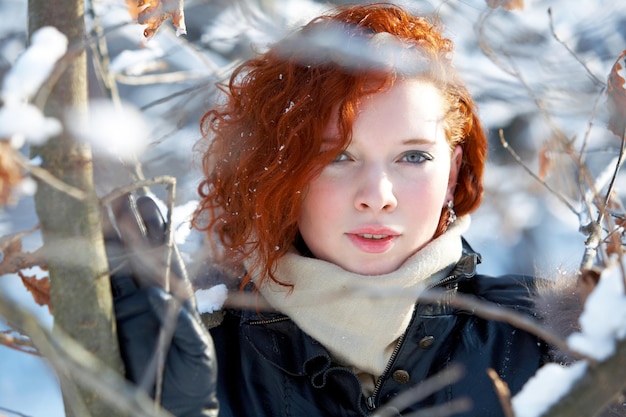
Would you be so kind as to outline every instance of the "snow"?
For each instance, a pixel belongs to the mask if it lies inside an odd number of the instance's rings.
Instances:
[[[31,45],[17,60],[4,80],[2,90],[0,94],[6,105],[25,102],[33,97],[50,75],[56,63],[66,53],[68,42],[67,37],[53,27],[44,27],[33,33]]]
[[[200,313],[211,313],[220,309],[221,309],[228,295],[228,288],[223,284],[219,284],[207,289],[198,289],[195,293],[197,308]]]
[[[60,122],[53,118],[45,117],[38,108],[28,102],[36,94],[52,72],[56,63],[65,53],[67,49],[67,37],[53,27],[44,27],[33,33],[31,46],[18,58],[9,72],[5,76],[0,93],[0,97],[4,102],[4,106],[0,110],[0,139],[9,139],[12,147],[19,149],[27,142],[38,145],[46,141],[49,137],[59,134],[62,129]]]
[[[626,338],[626,298],[623,274],[619,262],[615,261],[603,271],[597,286],[587,299],[580,319],[581,331],[573,334],[568,338],[568,344],[573,350],[599,361],[606,360],[610,355],[614,354],[617,341]],[[582,360],[571,365],[549,364],[543,367],[525,384],[523,388],[513,399],[513,405],[516,417],[539,417],[568,392],[575,382],[580,379],[586,370],[588,365],[586,361]]]
[[[69,110],[66,121],[68,127],[78,139],[87,142],[97,151],[125,161],[133,161],[147,148],[151,129],[144,117],[143,113],[130,103],[124,102],[117,105],[107,100],[92,100],[89,104],[89,113],[87,118],[83,117],[82,112],[75,110]]]
[[[145,48],[137,50],[124,50],[113,59],[110,65],[110,71],[114,73],[125,73],[129,75],[140,75],[146,72],[145,69],[156,59],[163,57],[164,52],[156,42],[149,42]]]
[[[20,148],[27,142],[36,145],[40,145],[49,139],[49,138],[62,132],[62,125],[57,119],[49,117],[45,117],[42,112],[32,104],[19,102],[6,105],[0,109],[0,138],[9,138],[12,147],[16,149]]]
[[[522,389],[512,400],[513,409],[516,417],[539,417],[544,413],[549,410],[550,406],[556,402],[566,394],[572,386],[584,373],[587,367],[586,362],[579,362],[567,367],[556,364],[548,364],[544,366],[526,383]]]
[[[585,304],[584,310],[580,318],[581,332],[574,333],[568,339],[569,346],[575,350],[599,361],[605,360],[614,353],[617,340],[623,340],[626,336],[626,298],[623,273],[620,264],[615,260],[610,266],[603,270],[598,285],[589,296]]]
[[[191,220],[195,211],[198,207],[200,201],[192,200],[180,205],[174,206],[171,218],[172,220],[172,228],[174,231],[174,240],[176,244],[183,245],[189,242],[191,235]],[[153,194],[148,195],[154,200],[164,217],[168,211],[167,206],[159,197]],[[192,248],[187,248],[187,252],[192,252]]]

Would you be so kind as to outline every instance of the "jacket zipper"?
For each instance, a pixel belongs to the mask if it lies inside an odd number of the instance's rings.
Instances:
[[[382,385],[383,380],[384,381],[392,366],[403,342],[405,337],[405,332],[398,339],[398,341],[384,370],[383,374],[381,376],[377,381],[371,396],[366,399],[366,403],[369,410],[373,410],[376,408],[375,404],[375,400]]]
[[[260,320],[251,321],[250,320],[249,325],[262,325],[271,324],[283,321],[289,320],[289,317],[285,316],[281,317],[275,318],[274,319]]]
[[[441,286],[445,284],[450,281],[456,280],[458,277],[455,275],[451,275],[436,282],[426,287],[426,290],[429,290],[439,286]]]
[[[396,358],[404,340],[406,332],[399,337],[398,341],[386,366],[383,373],[376,383],[373,391],[371,396],[366,399],[366,405],[370,411],[376,409],[375,401],[383,382],[390,370]],[[427,287],[426,290],[430,290],[431,289],[442,285],[457,278],[455,275],[451,275]]]

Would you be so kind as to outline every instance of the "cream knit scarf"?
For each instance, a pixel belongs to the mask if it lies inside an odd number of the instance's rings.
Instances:
[[[451,225],[445,233],[429,243],[411,257],[397,270],[385,275],[367,276],[351,273],[329,262],[302,256],[294,249],[280,260],[275,276],[283,282],[293,284],[293,290],[268,280],[259,291],[272,307],[287,315],[305,332],[324,345],[338,362],[374,376],[380,376],[389,360],[397,339],[403,334],[411,318],[415,302],[419,294],[427,285],[445,277],[461,257],[462,249],[461,234],[468,229],[470,221],[469,216],[463,216]],[[253,281],[257,281],[258,277],[253,277]]]

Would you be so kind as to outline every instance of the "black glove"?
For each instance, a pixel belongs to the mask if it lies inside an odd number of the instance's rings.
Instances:
[[[132,195],[128,194],[113,202],[111,209],[117,228],[113,226],[108,215],[103,216],[103,223],[107,253],[112,271],[111,280],[121,355],[125,366],[127,379],[141,386],[154,398],[157,369],[160,356],[156,352],[160,337],[165,343],[164,368],[161,389],[161,405],[178,417],[198,417],[217,416],[216,381],[217,372],[213,344],[209,335],[203,327],[194,305],[189,283],[186,277],[183,264],[177,251],[172,254],[170,280],[171,294],[163,289],[166,265],[165,223],[157,206],[149,197],[139,197],[136,201]]]

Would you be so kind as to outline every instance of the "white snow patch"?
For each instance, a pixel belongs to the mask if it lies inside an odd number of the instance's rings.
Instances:
[[[174,240],[177,245],[181,245],[185,244],[192,230],[190,223],[194,213],[199,205],[199,201],[195,200],[191,200],[179,206],[174,206],[171,218],[172,224],[172,229],[174,232]],[[166,204],[158,197],[150,192],[149,197],[154,200],[164,218],[167,216],[168,208]]]
[[[140,75],[150,71],[155,67],[154,61],[164,56],[166,52],[155,43],[150,43],[145,48],[137,50],[125,50],[115,57],[111,63],[110,68],[111,72],[116,73],[125,73],[129,75]]]
[[[539,417],[545,413],[548,409],[568,392],[573,384],[583,375],[587,367],[587,362],[579,362],[569,366],[564,366],[557,364],[548,364],[539,369],[537,373],[526,383],[522,389],[512,400],[513,411],[516,417]]]
[[[228,295],[228,288],[223,284],[219,284],[208,289],[198,289],[195,293],[197,308],[200,313],[211,313],[221,309]]]
[[[22,102],[13,102],[0,108],[0,139],[10,139],[12,148],[18,149],[22,147],[26,141],[39,146],[52,136],[59,134],[62,130],[61,124],[57,119],[45,117],[41,111],[36,107],[30,104]]]
[[[581,332],[574,333],[568,339],[569,346],[573,349],[600,361],[604,360],[614,353],[617,341],[626,338],[626,298],[622,273],[618,263],[616,262],[603,270],[597,286],[587,299],[583,312],[580,318]]]
[[[199,201],[190,201],[182,205],[175,207],[172,214],[172,222],[174,230],[174,239],[177,244],[181,244],[185,243],[192,230],[190,223],[194,213],[199,205]]]
[[[76,137],[90,144],[94,149],[124,160],[132,161],[145,150],[148,144],[150,128],[143,115],[136,107],[126,103],[116,106],[112,102],[104,100],[95,100],[89,103],[88,117],[84,116],[80,110],[69,111],[66,118],[67,124]]]
[[[56,63],[66,52],[68,43],[67,37],[55,28],[49,26],[38,29],[32,36],[31,46],[20,56],[6,76],[3,81],[2,98],[6,105],[25,102],[33,97],[50,75]]]
[[[607,359],[615,350],[617,340],[623,340],[626,336],[626,297],[621,269],[619,262],[615,261],[602,272],[597,286],[587,299],[580,319],[581,331],[573,334],[568,338],[568,345],[574,350],[600,361]],[[522,389],[513,399],[513,406],[516,417],[538,417],[542,415],[554,404],[558,402],[584,373],[587,367],[587,362],[581,361],[569,366],[564,366],[557,364],[548,364],[543,367],[526,383]]]

